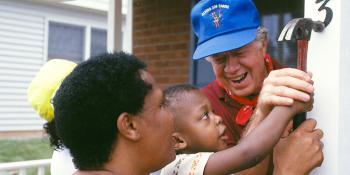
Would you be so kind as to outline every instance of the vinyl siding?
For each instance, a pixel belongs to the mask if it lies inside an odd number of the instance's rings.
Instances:
[[[38,116],[27,102],[27,88],[30,82],[43,64],[46,62],[48,53],[48,24],[50,21],[83,26],[87,29],[95,28],[104,29],[107,27],[107,14],[92,10],[63,6],[57,6],[50,4],[37,1],[9,0],[0,0],[0,131],[31,131],[42,130],[42,126],[45,121]],[[85,43],[86,48],[90,46],[90,43]]]
[[[12,9],[3,4],[0,4],[0,131],[12,131],[35,130],[41,130],[44,122],[33,110],[27,101],[27,88],[30,82],[33,78],[44,62],[45,20],[43,16],[36,16],[25,12],[11,11]]]

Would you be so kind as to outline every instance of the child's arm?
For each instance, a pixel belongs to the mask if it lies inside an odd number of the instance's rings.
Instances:
[[[305,103],[295,102],[295,104],[291,107],[278,106],[273,108],[273,109],[265,119],[250,133],[247,137],[243,138],[239,144],[226,150],[221,151],[214,154],[210,157],[205,167],[204,174],[208,175],[217,174],[229,174],[234,173],[253,166],[258,163],[268,154],[272,151],[272,149],[279,139],[286,126],[292,117],[297,113],[303,110],[306,110]]]

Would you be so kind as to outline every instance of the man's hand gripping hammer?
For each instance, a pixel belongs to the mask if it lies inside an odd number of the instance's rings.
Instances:
[[[278,41],[287,41],[296,40],[297,42],[297,48],[298,52],[297,57],[297,68],[304,71],[307,71],[307,57],[308,41],[310,40],[312,29],[316,32],[321,32],[324,30],[325,26],[323,22],[317,21],[313,21],[312,19],[308,18],[295,18],[286,25],[282,31],[279,36]],[[306,118],[306,113],[300,113],[295,116],[293,120],[293,127],[294,129],[298,127]]]

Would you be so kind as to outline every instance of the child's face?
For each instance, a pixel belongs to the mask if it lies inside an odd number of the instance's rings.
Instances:
[[[187,146],[186,150],[189,150],[195,152],[213,152],[225,149],[229,146],[226,141],[228,138],[224,133],[226,128],[222,121],[221,117],[215,115],[212,111],[211,105],[208,99],[204,94],[199,91],[191,91],[190,93],[186,93],[181,101],[178,105],[179,106],[178,111],[181,118],[182,118],[183,132],[182,132],[185,137],[187,142]]]

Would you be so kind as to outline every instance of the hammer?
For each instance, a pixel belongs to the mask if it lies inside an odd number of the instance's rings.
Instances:
[[[312,29],[316,32],[321,32],[324,30],[325,26],[323,22],[319,21],[313,21],[312,19],[308,18],[296,18],[292,20],[291,20],[283,29],[279,36],[278,41],[287,41],[296,40],[297,42],[297,68],[306,72],[307,70],[307,57],[308,41],[310,40]],[[306,118],[306,113],[304,112],[305,113],[300,113],[296,115],[293,119],[293,128],[296,129]]]

